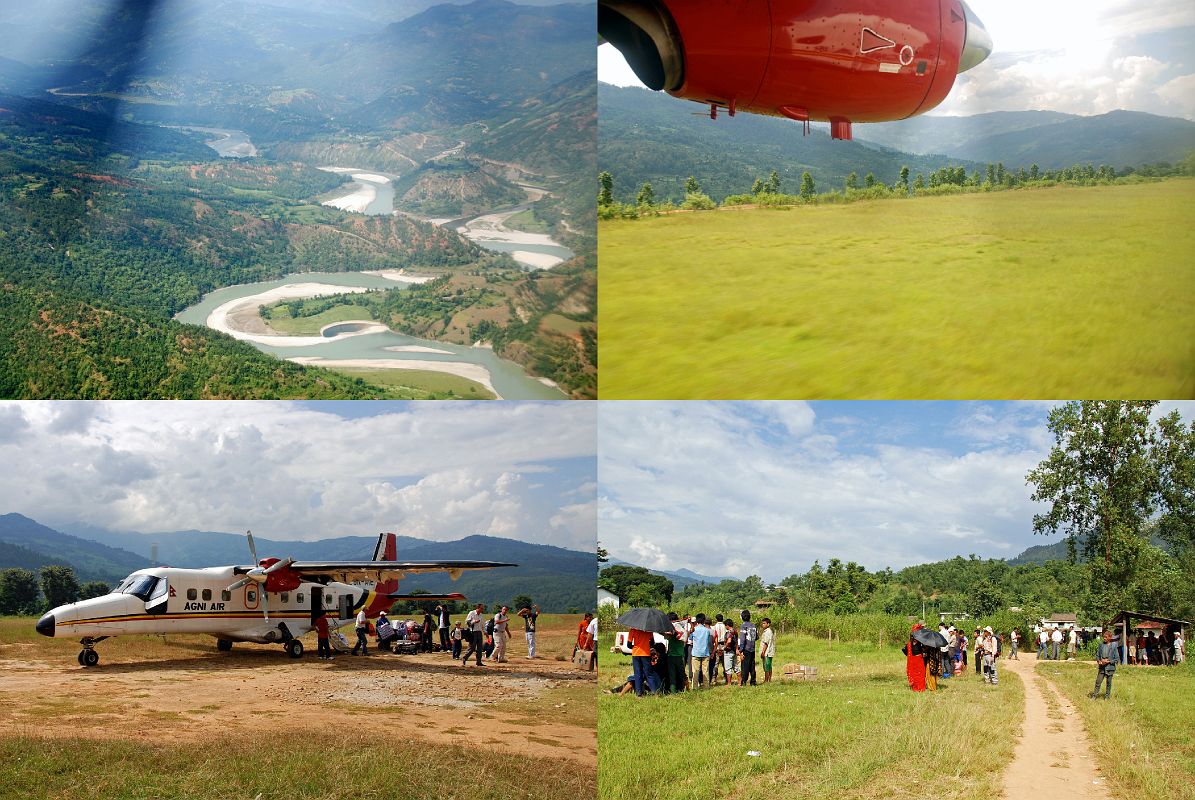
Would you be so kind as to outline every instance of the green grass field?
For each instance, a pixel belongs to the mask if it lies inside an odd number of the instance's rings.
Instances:
[[[1195,798],[1195,666],[1188,660],[1184,665],[1170,668],[1150,667],[1119,667],[1113,682],[1112,699],[1108,702],[1086,698],[1093,688],[1096,670],[1093,662],[1042,662],[1035,667],[1038,673],[1046,676],[1081,712],[1093,750],[1116,797],[1130,797],[1136,800],[1171,800]]]
[[[1189,307],[1195,288],[1195,180],[1177,179],[1149,184],[1019,191],[804,207],[677,214],[647,220],[602,222],[600,230],[602,362],[601,398],[888,398],[1195,397],[1195,318]]]
[[[919,776],[931,774],[950,781],[950,795],[969,796],[995,777],[1011,757],[1023,707],[1023,688],[1017,676],[1005,673],[999,686],[987,686],[972,677],[945,680],[939,692],[918,694],[908,690],[904,658],[897,648],[836,641],[831,649],[825,640],[787,635],[780,637],[773,684],[751,688],[722,687],[663,697],[614,696],[604,691],[599,700],[599,798],[629,798],[734,798],[738,800],[832,797],[837,800],[925,797],[927,788]],[[621,683],[631,671],[629,657],[609,653],[612,637],[607,634],[599,645],[600,687],[604,690]],[[777,683],[782,661],[819,667],[816,682]]]

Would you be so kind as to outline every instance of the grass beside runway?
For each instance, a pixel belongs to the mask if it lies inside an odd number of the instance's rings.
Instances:
[[[1195,179],[1176,179],[1147,184],[1015,191],[800,207],[691,213],[600,224],[602,398],[896,398],[1195,397],[1195,319],[1189,303],[1195,292]]]
[[[804,636],[781,635],[773,684],[750,687],[718,687],[666,697],[615,696],[603,691],[599,698],[599,797],[680,800],[697,797],[771,800],[832,797],[838,800],[877,800],[881,798],[921,798],[943,786],[950,795],[986,794],[1011,756],[1023,711],[1023,688],[1017,676],[1005,673],[998,686],[985,685],[972,673],[945,681],[937,693],[913,693],[907,686],[904,657],[897,648],[822,640]],[[631,674],[630,657],[609,653],[612,637],[604,635],[599,651],[601,689],[607,690]],[[778,682],[782,662],[818,666],[817,680],[810,682]]]
[[[1093,661],[1069,662],[1041,661],[1035,669],[1048,678],[1080,712],[1093,750],[1115,796],[1144,800],[1174,800],[1195,798],[1195,667],[1190,660],[1179,667],[1119,667],[1114,678],[1111,701],[1093,700],[1087,697],[1095,684],[1096,668]]]

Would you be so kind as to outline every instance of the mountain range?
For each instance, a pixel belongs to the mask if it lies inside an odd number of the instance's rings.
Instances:
[[[13,567],[32,569],[51,564],[72,565],[80,582],[98,580],[113,584],[131,572],[151,565],[150,557],[156,544],[159,564],[180,567],[199,567],[226,564],[250,564],[251,560],[245,534],[199,531],[144,533],[113,531],[86,523],[60,524],[56,530],[15,512],[0,516],[0,568]],[[562,613],[572,609],[588,609],[594,605],[596,572],[592,554],[504,538],[475,535],[454,541],[436,542],[405,536],[397,536],[397,555],[400,560],[490,560],[516,563],[518,567],[463,574],[456,582],[445,574],[412,575],[400,586],[402,592],[460,592],[474,602],[509,602],[518,594],[530,595],[545,613]],[[277,540],[254,536],[259,557],[291,557],[301,560],[367,560],[372,555],[377,536],[350,536],[311,541]]]
[[[893,184],[906,164],[914,175],[947,166],[965,166],[970,173],[1001,161],[1011,170],[1036,164],[1042,169],[1066,168],[1075,164],[1109,165],[1120,170],[1161,162],[1176,163],[1195,150],[1195,122],[1123,110],[1087,117],[1048,111],[1001,112],[964,117],[921,116],[897,122],[856,126],[854,141],[832,141],[825,126],[814,124],[811,135],[803,138],[796,123],[775,118],[744,115],[710,121],[699,105],[645,89],[599,84],[599,168],[614,175],[617,200],[632,201],[640,185],[650,180],[657,198],[681,199],[686,178],[691,175],[715,198],[748,191],[756,178],[766,179],[773,169],[782,177],[782,191],[797,192],[802,171],[809,170],[819,190],[840,189],[847,174],[855,171],[861,184],[869,171],[881,182]]]

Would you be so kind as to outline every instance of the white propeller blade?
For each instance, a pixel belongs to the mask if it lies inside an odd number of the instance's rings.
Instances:
[[[253,537],[251,531],[247,530],[246,535],[247,535],[248,543],[254,565],[258,564],[258,560]]]

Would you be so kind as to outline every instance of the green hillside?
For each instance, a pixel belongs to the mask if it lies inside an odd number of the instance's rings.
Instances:
[[[602,398],[899,398],[1130,396],[1188,397],[1195,394],[1195,324],[1187,306],[1195,286],[1195,180],[1177,179],[1159,182],[1024,190],[770,209],[684,213],[601,225],[603,363]]]
[[[594,603],[596,572],[593,554],[497,537],[471,536],[455,541],[437,542],[403,536],[397,536],[398,560],[487,560],[515,563],[520,566],[465,574],[455,582],[446,574],[412,575],[400,584],[400,592],[413,593],[420,589],[433,593],[460,592],[474,602],[508,603],[518,594],[530,595],[545,613],[566,613],[570,608],[591,609]],[[16,566],[32,569],[26,562],[47,552],[55,553],[54,559],[41,562],[72,565],[80,579],[115,582],[134,570],[148,565],[151,545],[158,544],[158,562],[179,568],[251,563],[248,547],[244,534],[191,531],[147,534],[111,531],[85,524],[64,526],[78,535],[63,534],[16,513],[0,516],[0,568]],[[259,557],[293,557],[300,560],[369,560],[377,541],[375,536],[355,536],[313,541],[275,540],[254,536]]]
[[[598,168],[614,175],[616,199],[631,202],[642,183],[650,182],[658,199],[682,200],[687,176],[695,176],[704,192],[719,200],[728,195],[749,192],[755,179],[767,179],[773,169],[780,175],[782,191],[797,192],[803,171],[809,171],[820,189],[841,189],[848,174],[856,172],[860,181],[871,172],[880,183],[895,184],[902,166],[927,174],[945,166],[964,166],[970,172],[982,169],[982,165],[946,156],[918,156],[852,141],[831,141],[827,130],[816,127],[811,135],[803,138],[799,125],[790,121],[747,114],[711,120],[694,115],[702,106],[648,90],[598,84]]]
[[[81,582],[94,580],[115,583],[133,571],[149,565],[148,560],[129,552],[58,532],[20,514],[11,513],[0,515],[0,542],[15,546],[27,553],[31,551],[46,560],[41,565],[52,564],[71,566]],[[24,564],[3,561],[0,566],[32,568]],[[21,555],[10,550],[0,552],[10,557]]]

